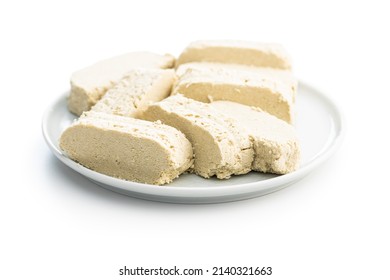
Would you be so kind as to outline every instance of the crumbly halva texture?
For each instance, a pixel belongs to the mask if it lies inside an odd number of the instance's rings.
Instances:
[[[159,101],[165,98],[170,94],[172,86],[175,80],[175,73],[173,69],[134,69],[129,72],[112,88],[92,107],[91,111],[102,112],[121,116],[132,117],[137,117],[151,103]]]
[[[205,178],[215,176],[220,179],[226,179],[234,175],[244,174],[250,172],[253,159],[253,149],[250,141],[248,137],[232,119],[219,112],[211,106],[207,104],[183,97],[182,95],[175,95],[161,101],[152,105],[146,110],[142,116],[145,120],[155,121],[159,120],[164,123],[174,127],[184,133],[193,146],[194,154],[194,166],[189,170]]]
[[[185,171],[193,164],[193,153],[191,144],[181,132],[174,128],[157,122],[152,122],[91,111],[85,113],[61,134],[60,147],[70,158],[91,169],[110,176],[142,183],[160,185],[168,183]]]
[[[292,79],[288,78],[285,72],[256,68],[255,70],[232,67],[199,67],[188,68],[185,72],[181,71],[181,75],[173,90],[172,94],[180,93],[187,97],[203,102],[208,102],[216,100],[223,100],[236,102],[246,105],[258,107],[267,112],[289,123],[293,123],[294,115],[294,99],[296,87],[293,84]]]
[[[68,100],[68,109],[73,113],[79,116],[82,112],[87,111],[106,93],[106,91],[116,84],[126,73],[135,68],[173,68],[176,59],[170,55],[160,55],[148,52],[133,52],[100,61],[95,64],[73,73],[70,80],[71,86],[71,91]]]
[[[192,42],[182,53],[176,62],[176,67],[182,64],[192,62],[215,62],[239,64],[249,65],[261,67],[268,67],[280,69],[291,69],[291,64],[289,56],[281,45],[270,43],[264,43],[241,41],[217,40],[211,40],[207,41],[200,41]]]
[[[254,160],[252,164],[252,169],[258,171],[270,173],[283,174],[289,173],[295,170],[299,167],[300,155],[300,147],[294,127],[279,119],[257,108],[251,107],[236,103],[227,101],[217,101],[210,103],[213,107],[222,113],[235,119],[241,127],[245,129],[253,143],[255,154]]]

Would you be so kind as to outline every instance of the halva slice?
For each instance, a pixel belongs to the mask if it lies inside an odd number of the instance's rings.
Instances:
[[[206,71],[213,72],[224,71],[223,68],[227,71],[237,72],[237,71],[241,72],[242,77],[246,73],[252,77],[265,78],[272,80],[279,83],[282,82],[290,89],[293,96],[293,102],[295,102],[295,98],[297,91],[298,86],[298,82],[291,71],[271,68],[265,67],[258,67],[236,64],[217,63],[203,62],[190,62],[192,63],[181,64],[176,70],[176,74],[179,78],[184,75],[188,72],[192,72],[192,75],[196,75],[196,73],[201,73]]]
[[[216,110],[211,105],[186,98],[181,95],[175,95],[149,106],[141,118],[153,121],[161,120],[161,122],[174,127],[184,133],[193,146],[194,154],[194,166],[189,170],[205,178],[215,176],[220,179],[226,179],[234,175],[244,174],[250,171],[253,158],[253,150],[249,138],[233,120]]]
[[[70,80],[71,86],[71,91],[68,100],[68,108],[73,114],[80,115],[84,111],[88,111],[105,93],[110,88],[114,85],[129,71],[135,68],[143,67],[144,68],[172,68],[175,61],[174,57],[170,55],[160,55],[148,52],[133,52],[103,60],[83,69],[73,73]]]
[[[85,113],[62,133],[60,140],[60,147],[70,158],[91,169],[110,176],[137,182],[158,185],[169,183],[190,167],[193,162],[193,153],[191,144],[182,133],[174,128],[157,122],[153,123],[147,121],[90,111]]]
[[[129,117],[136,117],[151,103],[162,100],[170,94],[173,83],[175,79],[175,74],[173,69],[134,69],[127,73],[114,87],[107,91],[105,95],[90,109],[93,111]]]
[[[208,40],[204,41],[196,41],[191,43],[182,53],[179,57],[176,63],[176,66],[190,62],[215,62],[239,64],[249,65],[261,67],[268,67],[280,69],[291,69],[291,64],[290,59],[284,48],[280,44],[228,40]]]
[[[292,85],[292,82],[286,82],[287,77],[278,78],[278,76],[284,76],[285,73],[264,70],[262,75],[260,71],[244,71],[235,67],[203,68],[189,69],[182,74],[174,88],[172,94],[180,93],[187,97],[203,102],[208,102],[216,100],[223,100],[237,102],[245,105],[258,107],[267,112],[289,123],[293,123],[294,115],[294,99],[296,87]]]
[[[289,173],[295,170],[299,167],[300,153],[300,147],[294,127],[279,119],[257,108],[251,107],[236,103],[227,101],[218,101],[210,103],[213,107],[222,113],[235,119],[241,127],[245,129],[250,137],[254,147],[255,155],[252,167],[253,170],[269,173],[284,174]]]

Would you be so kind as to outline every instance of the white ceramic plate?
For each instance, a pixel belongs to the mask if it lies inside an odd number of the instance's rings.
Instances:
[[[225,202],[246,199],[264,195],[284,188],[294,183],[302,178],[332,155],[342,140],[345,128],[342,117],[338,109],[332,101],[319,91],[300,82],[297,96],[296,109],[297,115],[296,126],[301,145],[302,153],[301,165],[300,169],[292,173],[284,175],[274,175],[255,172],[239,176],[233,176],[230,180],[204,179],[193,174],[186,174],[182,175],[172,183],[164,186],[157,186],[137,183],[114,178],[88,169],[70,159],[61,152],[58,145],[58,140],[62,132],[76,117],[67,111],[66,100],[67,92],[60,96],[49,108],[43,118],[43,135],[49,147],[56,157],[68,166],[104,188],[127,195],[144,199],[177,203],[208,203]]]

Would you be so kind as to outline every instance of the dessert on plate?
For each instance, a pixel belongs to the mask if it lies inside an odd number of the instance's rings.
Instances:
[[[69,158],[92,170],[117,178],[141,183],[159,185],[168,184],[185,172],[193,173],[202,177],[224,179],[254,171],[266,173],[283,174],[293,172],[299,168],[300,148],[294,125],[295,105],[298,84],[291,69],[291,62],[285,50],[278,44],[236,41],[198,41],[190,44],[177,59],[170,55],[159,55],[147,52],[134,52],[104,60],[74,73],[71,78],[71,90],[68,100],[68,110],[78,117],[62,134],[59,140],[60,147]]]

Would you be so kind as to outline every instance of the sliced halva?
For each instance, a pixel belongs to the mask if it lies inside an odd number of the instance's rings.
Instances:
[[[136,117],[151,103],[162,100],[170,94],[171,88],[175,78],[174,70],[170,69],[134,69],[129,72],[94,105],[91,110],[93,111],[129,117]]]
[[[176,66],[186,63],[193,62],[216,62],[238,64],[248,65],[260,67],[267,67],[281,69],[291,69],[291,64],[290,59],[284,48],[278,44],[243,41],[223,40],[210,40],[206,41],[196,41],[190,44],[182,53],[179,57],[176,63]]]
[[[252,169],[257,171],[281,174],[285,174],[294,171],[299,167],[300,153],[300,148],[295,129],[294,127],[279,119],[257,108],[251,107],[236,103],[227,101],[217,101],[210,103],[213,107],[222,113],[235,119],[242,128],[247,132],[253,143],[255,154],[254,160],[252,164]]]
[[[71,91],[68,100],[68,107],[71,112],[79,116],[84,111],[88,111],[105,93],[109,89],[114,85],[129,71],[135,68],[143,67],[144,68],[169,68],[173,67],[175,60],[171,55],[160,55],[148,52],[133,52],[103,60],[83,69],[73,73],[70,80],[71,86]]]
[[[226,179],[233,175],[245,174],[251,170],[251,165],[253,158],[253,150],[249,138],[233,120],[216,110],[211,105],[196,101],[179,95],[175,95],[149,106],[141,118],[153,121],[161,120],[161,122],[174,127],[183,132],[192,144],[194,152],[194,166],[189,170],[203,177],[207,178],[215,176],[220,179]]]
[[[181,69],[179,79],[174,88],[172,94],[180,93],[187,97],[203,102],[209,102],[215,100],[223,100],[237,102],[245,105],[258,107],[267,112],[289,123],[293,123],[294,115],[294,104],[296,85],[290,77],[283,71],[277,71],[257,68],[253,70],[246,68],[245,69],[234,67],[203,67],[200,66],[187,69],[184,73]]]
[[[110,176],[142,183],[161,185],[168,183],[188,169],[193,164],[193,153],[191,144],[181,132],[174,128],[157,122],[152,122],[91,111],[85,113],[62,133],[60,140],[60,148],[72,159],[88,168]]]

